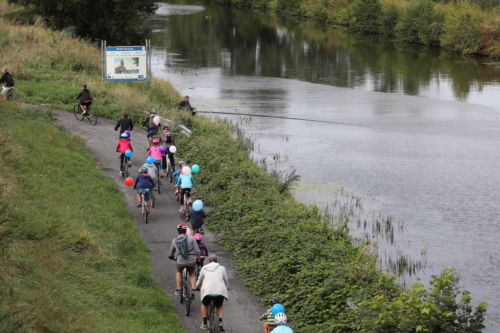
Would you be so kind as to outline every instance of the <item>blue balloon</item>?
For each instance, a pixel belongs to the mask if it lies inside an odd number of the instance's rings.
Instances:
[[[200,200],[195,200],[192,205],[192,207],[194,211],[198,211],[202,209],[203,207],[203,202]]]
[[[130,150],[128,150],[124,153],[126,157],[131,157],[133,154],[134,153]]]
[[[284,309],[283,305],[280,304],[276,304],[272,306],[271,311],[271,312],[274,317],[277,313],[285,313],[285,309]]]
[[[154,164],[155,160],[156,159],[152,156],[148,156],[146,159],[146,163],[150,164]]]
[[[192,172],[196,172],[195,173],[199,172],[200,168],[199,165],[195,164],[191,167]]]

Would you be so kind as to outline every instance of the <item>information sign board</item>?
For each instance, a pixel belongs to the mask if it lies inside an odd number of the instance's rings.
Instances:
[[[106,47],[106,74],[105,76],[107,81],[143,81],[148,79],[148,54],[146,46],[124,46],[122,47]]]

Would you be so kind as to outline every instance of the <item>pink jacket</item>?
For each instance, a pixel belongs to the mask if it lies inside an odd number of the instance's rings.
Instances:
[[[123,138],[119,140],[117,145],[116,148],[116,152],[119,152],[124,153],[128,150],[134,151],[133,150],[130,140],[129,142],[126,138]]]
[[[160,160],[162,159],[162,155],[160,151],[160,146],[151,146],[148,152],[148,156],[152,155],[155,159],[156,160]]]

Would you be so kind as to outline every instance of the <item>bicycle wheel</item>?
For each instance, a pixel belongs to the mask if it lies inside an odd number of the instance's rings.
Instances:
[[[169,183],[172,183],[173,175],[172,167],[170,161],[170,160],[167,155],[167,176],[169,180]]]
[[[75,116],[77,120],[82,121],[84,117],[80,108],[78,104],[76,104],[75,106],[74,104],[73,111]]]
[[[94,109],[92,108],[88,108],[88,112],[89,116],[88,119],[91,125],[95,126],[97,122],[97,115]]]
[[[123,169],[122,176],[125,178],[129,177],[128,164],[127,160],[128,159],[124,158],[123,168],[121,169]]]
[[[151,199],[150,203],[151,201],[151,208],[154,208],[155,206],[156,197],[155,196],[154,192],[155,191],[151,192],[151,196],[150,201]]]
[[[190,211],[190,207],[188,203],[188,198],[187,194],[184,194],[184,203],[183,208],[184,206],[184,212],[186,216],[188,215]]]
[[[216,333],[219,333],[219,322],[215,305],[214,306],[213,300],[210,305],[209,313],[210,327],[209,326],[210,332]]]
[[[145,194],[143,193],[142,193],[142,215],[146,224],[148,223],[149,216],[149,212],[148,214],[145,198]]]
[[[161,185],[160,174],[158,170],[157,175],[157,188],[158,194],[161,194],[161,188],[160,190]]]
[[[182,273],[181,285],[180,292],[180,302],[181,304],[184,303],[184,282],[184,276],[187,272],[187,270],[185,267]]]
[[[190,284],[189,279],[189,273],[188,275],[186,271],[186,276],[184,276],[184,285],[185,305],[185,312],[186,316],[189,316],[190,312],[191,298]]]

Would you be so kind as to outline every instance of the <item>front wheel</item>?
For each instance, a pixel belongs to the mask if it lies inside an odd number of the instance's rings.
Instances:
[[[84,116],[80,107],[77,103],[75,106],[74,104],[73,111],[75,116],[77,120],[82,121],[84,117]]]
[[[156,198],[154,192],[155,191],[151,192],[151,199],[150,197],[151,208],[154,208],[155,206]]]

